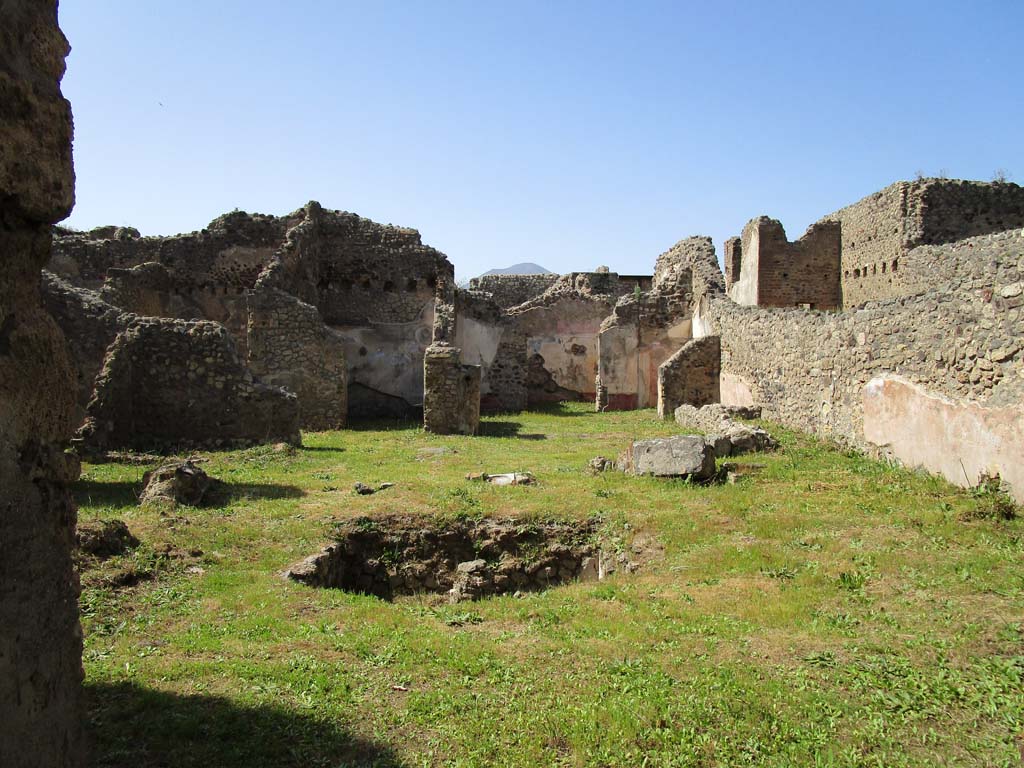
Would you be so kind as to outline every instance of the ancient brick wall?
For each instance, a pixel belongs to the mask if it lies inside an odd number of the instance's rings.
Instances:
[[[684,404],[698,407],[720,401],[721,344],[719,336],[705,336],[687,342],[671,357],[658,368],[658,415],[662,418],[672,418],[676,408]]]
[[[844,307],[853,307],[869,301],[919,293],[950,278],[950,270],[939,261],[911,267],[904,260],[911,250],[921,245],[947,243],[979,235],[1024,227],[1024,188],[1014,184],[935,179],[925,179],[913,182],[898,182],[822,219],[840,221],[842,229],[842,290]]]
[[[872,448],[944,473],[951,481],[976,483],[981,472],[997,472],[1014,484],[1017,495],[1024,499],[1024,442],[999,435],[1005,424],[1024,429],[1024,315],[1024,240],[1018,230],[942,246],[928,246],[912,257],[962,265],[958,280],[913,296],[868,303],[858,310],[835,313],[743,307],[729,301],[713,300],[699,324],[722,338],[722,402],[740,404],[759,403],[766,418],[862,448]],[[961,439],[958,432],[936,426],[932,432],[914,423],[913,413],[923,407],[914,400],[943,402],[950,420],[970,409],[977,438]],[[900,380],[902,401],[873,406],[874,422],[865,423],[866,404],[897,388],[884,382]],[[917,459],[921,446],[935,446],[944,456]]]
[[[471,279],[469,287],[473,290],[489,293],[498,306],[505,309],[516,306],[536,297],[545,292],[560,277],[557,273],[545,274],[517,275],[505,274],[485,275]]]
[[[87,421],[81,432],[84,446],[92,451],[124,447],[162,450],[183,447],[227,447],[282,441],[299,444],[298,400],[294,394],[261,382],[246,368],[228,332],[217,322],[138,318],[120,333],[108,350],[87,411]]]
[[[290,295],[275,289],[261,288],[248,293],[248,368],[266,384],[284,388],[298,396],[300,427],[310,430],[336,429],[345,426],[347,413],[347,370],[344,339],[341,334],[325,325],[316,308]]]
[[[66,485],[78,478],[78,463],[62,451],[72,433],[75,379],[63,336],[42,305],[39,291],[40,271],[51,255],[52,225],[69,214],[74,200],[71,143],[71,109],[59,90],[68,45],[57,25],[57,4],[51,0],[6,0],[0,12],[0,340],[0,668],[0,765],[9,768],[84,766],[81,695],[81,631],[78,619],[78,583],[71,560],[76,514]]]
[[[473,435],[478,432],[480,411],[480,382],[481,370],[479,366],[463,364],[460,360],[460,350],[446,343],[440,342],[431,345],[426,351],[424,359],[424,427],[426,431],[438,434],[458,434]]]
[[[745,226],[739,243],[727,243],[726,262],[729,295],[740,304],[779,307],[807,306],[819,309],[838,308],[841,303],[840,259],[840,227],[836,222],[825,221],[812,225],[799,240],[790,243],[781,222],[763,216],[752,220]]]

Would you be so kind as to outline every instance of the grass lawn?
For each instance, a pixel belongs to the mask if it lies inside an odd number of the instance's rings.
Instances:
[[[216,508],[179,508],[170,516],[136,504],[142,473],[153,465],[87,464],[75,489],[81,519],[122,518],[143,544],[132,553],[85,568],[81,601],[88,714],[95,766],[548,766],[1021,766],[1024,741],[1024,524],[979,515],[992,500],[927,476],[893,468],[769,425],[784,447],[775,454],[746,457],[765,469],[732,485],[697,487],[680,482],[586,472],[589,458],[616,455],[633,438],[678,433],[649,411],[596,414],[584,404],[567,404],[547,411],[485,418],[482,437],[437,437],[407,422],[358,425],[347,431],[304,434],[305,447],[289,455],[266,448],[204,454],[206,471],[231,485],[231,502]],[[435,594],[393,601],[288,583],[280,572],[327,543],[338,518],[389,512],[479,516],[603,517],[624,542],[643,541],[657,553],[639,572],[527,594],[448,606]],[[464,479],[467,472],[534,472],[538,486],[496,487]],[[368,497],[351,492],[356,481],[396,486]],[[112,587],[119,572],[153,574],[130,587]],[[455,452],[421,452],[443,445]]]

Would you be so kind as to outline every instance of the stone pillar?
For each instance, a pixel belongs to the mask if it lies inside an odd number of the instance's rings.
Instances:
[[[481,368],[477,365],[466,365],[459,362],[460,349],[445,343],[434,343],[425,351],[424,366],[424,427],[426,431],[438,434],[477,434],[479,426]]]
[[[9,768],[48,766],[67,768],[84,765],[81,694],[81,632],[78,616],[78,583],[71,559],[76,513],[67,486],[78,477],[78,461],[62,451],[72,434],[77,385],[63,335],[42,305],[40,294],[41,267],[50,259],[52,225],[69,214],[74,201],[70,108],[59,87],[69,46],[57,25],[57,3],[53,0],[5,0],[0,11],[0,96],[4,113],[0,121],[0,765]]]

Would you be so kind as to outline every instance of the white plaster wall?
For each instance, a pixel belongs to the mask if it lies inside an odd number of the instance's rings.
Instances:
[[[1018,405],[1000,408],[991,408],[972,402],[959,402],[936,394],[898,376],[884,376],[870,380],[863,389],[864,439],[870,443],[884,448],[905,465],[938,473],[959,486],[976,486],[981,475],[998,475],[1010,486],[1017,502],[1024,501],[1024,406]]]
[[[374,324],[367,326],[333,326],[343,338],[350,382],[358,383],[385,394],[401,397],[412,405],[421,405],[423,401],[423,361],[426,348],[431,343],[433,322],[433,301],[425,307],[416,321],[406,323]]]
[[[725,405],[746,406],[753,406],[755,403],[752,392],[748,384],[741,378],[733,374],[723,371],[720,375],[720,402]]]
[[[543,337],[530,337],[527,343],[528,355],[539,354],[545,359],[544,367],[560,387],[579,393],[594,393],[597,368],[597,333]],[[572,354],[573,345],[583,346],[586,351],[581,355]]]

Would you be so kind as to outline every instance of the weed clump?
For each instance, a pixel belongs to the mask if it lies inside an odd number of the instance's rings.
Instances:
[[[958,519],[964,522],[983,520],[1009,521],[1015,519],[1018,515],[1019,508],[1015,501],[1011,498],[1002,484],[998,475],[990,477],[985,475],[976,487],[972,488],[971,495],[974,503],[967,509],[960,512]]]

